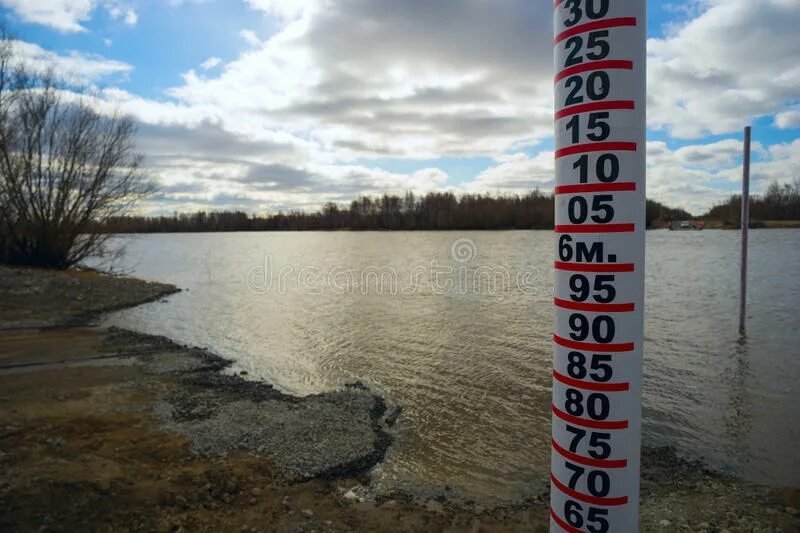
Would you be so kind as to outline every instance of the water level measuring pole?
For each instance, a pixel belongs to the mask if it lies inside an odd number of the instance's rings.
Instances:
[[[641,391],[644,283],[645,177],[645,72],[646,0],[554,0],[555,116],[555,231],[556,235],[554,363],[553,370],[551,468],[551,532],[638,532],[641,423]]]
[[[740,290],[739,331],[741,335],[745,335],[746,325],[746,304],[747,282],[748,240],[749,218],[749,189],[750,167],[751,139],[751,127],[747,126],[744,130],[743,165],[743,176],[740,223],[741,237]]]

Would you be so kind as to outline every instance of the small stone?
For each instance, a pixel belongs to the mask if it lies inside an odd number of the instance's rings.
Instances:
[[[669,527],[671,524],[671,522],[670,521],[666,519],[663,519],[659,521],[659,526],[663,528]]]
[[[308,509],[304,509],[300,512],[306,517],[309,517],[307,518],[313,517],[314,514],[312,510]]]
[[[257,497],[261,495],[262,494],[262,490],[260,488],[256,487],[253,487],[250,492],[252,496]]]
[[[785,512],[788,514],[795,516],[800,515],[800,511],[796,508],[789,506],[785,508]]]
[[[439,502],[434,500],[429,500],[426,504],[427,511],[437,513],[443,513],[444,509],[443,505]]]
[[[354,501],[358,500],[358,495],[351,489],[350,489],[343,495],[344,499],[348,500],[349,501]]]

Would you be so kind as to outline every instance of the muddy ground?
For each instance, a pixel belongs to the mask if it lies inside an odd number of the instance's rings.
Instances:
[[[0,529],[12,531],[138,530],[157,531],[547,531],[547,492],[532,493],[527,501],[488,510],[445,500],[420,501],[405,493],[375,495],[369,489],[369,469],[381,460],[391,441],[391,430],[384,425],[384,402],[357,383],[341,391],[299,399],[281,394],[265,383],[254,383],[226,373],[227,361],[203,350],[178,345],[164,338],[87,325],[99,312],[153,300],[175,291],[173,286],[103,276],[93,273],[60,273],[0,268]],[[800,491],[750,485],[677,459],[669,449],[645,449],[643,457],[642,531],[800,531]]]

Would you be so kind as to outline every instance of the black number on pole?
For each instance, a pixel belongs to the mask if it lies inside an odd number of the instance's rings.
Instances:
[[[575,416],[580,416],[583,414],[584,408],[582,404],[583,396],[580,391],[571,388],[566,390],[566,397],[565,408],[568,414]]]
[[[568,216],[572,224],[580,224],[584,222],[588,216],[588,207],[586,199],[582,196],[575,196],[570,199],[568,205]]]
[[[593,393],[587,396],[587,412],[590,418],[597,420],[605,420],[608,416],[610,412],[610,403],[608,398],[605,394],[597,393]]]
[[[572,351],[568,355],[568,360],[567,371],[570,377],[577,379],[583,379],[587,376],[587,371],[585,367],[586,359],[585,355],[582,352]]]
[[[578,143],[580,139],[579,138],[580,131],[579,130],[579,115],[575,114],[565,125],[566,131],[571,132],[571,143],[574,144]]]
[[[610,491],[610,478],[606,472],[599,470],[592,470],[587,475],[587,487],[590,494],[597,497],[606,497]]]
[[[580,7],[581,0],[567,0],[564,5],[565,9],[569,9],[570,17],[564,22],[564,26],[570,27],[578,23],[582,17],[582,11]]]
[[[586,14],[589,19],[597,19],[603,17],[608,13],[609,5],[608,0],[586,0]]]
[[[582,507],[579,503],[572,500],[567,500],[564,505],[564,515],[566,520],[569,525],[575,528],[580,528],[583,524]]]
[[[595,20],[603,17],[608,13],[609,5],[608,0],[586,0],[585,13],[588,19]],[[569,11],[569,17],[564,22],[564,27],[571,27],[578,23],[582,18],[584,13],[581,9],[581,0],[567,0],[563,7]]]
[[[579,170],[579,183],[588,183],[588,163],[589,155],[581,155],[573,164],[573,169]]]
[[[587,130],[595,130],[587,133],[587,139],[594,141],[601,141],[607,139],[611,132],[611,128],[607,121],[609,114],[608,112],[595,112],[589,114]],[[580,115],[577,114],[572,116],[565,126],[566,131],[571,132],[571,142],[574,144],[580,142]]]
[[[594,50],[586,54],[586,58],[592,60],[600,60],[608,56],[610,52],[610,44],[605,40],[609,35],[609,31],[605,30],[600,31],[590,32],[587,39],[587,50]]]
[[[604,154],[598,157],[596,168],[596,174],[599,181],[606,183],[614,182],[618,178],[619,172],[619,160],[617,156],[613,154]]]
[[[612,205],[607,202],[613,202],[613,195],[597,195],[592,198],[592,211],[598,213],[591,216],[592,221],[599,224],[607,223],[613,220],[615,212]]]
[[[603,71],[597,71],[589,74],[586,79],[586,95],[589,99],[594,101],[601,100],[607,97],[610,91],[610,79],[607,73]],[[583,87],[584,83],[583,78],[579,75],[568,77],[565,83],[565,88],[570,89],[565,102],[565,106],[578,104],[583,102],[583,97],[578,94]]]
[[[607,459],[611,454],[611,447],[608,441],[609,441],[611,437],[610,433],[604,433],[592,432],[590,436],[589,443],[590,448],[588,452],[590,456],[596,459]]]
[[[606,382],[610,380],[613,374],[613,368],[606,362],[610,362],[612,358],[610,354],[592,354],[591,369],[596,372],[590,373],[590,377],[597,382]]]
[[[587,530],[592,533],[607,533],[609,530],[609,523],[604,517],[608,515],[608,510],[599,508],[589,508],[587,519]],[[591,525],[591,523],[598,524],[596,525]]]
[[[582,89],[584,79],[579,76],[570,76],[565,83],[565,88],[569,89],[568,95],[565,101],[566,106],[577,104],[583,102],[583,97],[576,94]]]
[[[587,95],[590,100],[600,100],[605,98],[608,96],[610,89],[610,79],[607,73],[603,71],[598,71],[590,74],[587,77],[586,83],[587,87]]]
[[[596,169],[595,173],[597,178],[600,182],[607,183],[614,182],[618,178],[619,172],[619,159],[613,154],[603,154],[598,157],[596,164]],[[589,164],[589,154],[584,154],[577,159],[573,164],[573,169],[579,170],[579,183],[587,183],[589,180],[588,170]]]
[[[581,428],[567,424],[566,428],[567,432],[571,433],[574,435],[569,445],[569,450],[574,453],[577,449],[579,445],[581,440],[586,436],[587,431]]]
[[[579,54],[583,44],[583,38],[580,36],[574,36],[567,39],[565,43],[565,49],[569,52],[564,63],[564,68],[569,67],[583,62],[583,58]]]
[[[593,290],[595,291],[594,300],[600,303],[610,303],[616,298],[616,289],[612,284],[615,280],[615,275],[596,275],[594,281]]]
[[[612,359],[611,354],[592,354],[590,368],[593,372],[588,372],[586,365],[586,357],[582,352],[572,351],[568,354],[567,374],[574,379],[582,380],[588,376],[595,382],[609,382],[613,375],[613,368],[608,364]]]
[[[587,128],[590,130],[596,130],[587,134],[587,138],[593,141],[602,141],[609,137],[611,130],[610,126],[607,121],[610,115],[609,112],[595,112],[589,114],[588,124]]]
[[[615,333],[615,324],[613,318],[607,315],[597,315],[591,322],[585,315],[578,313],[574,313],[569,316],[568,322],[571,331],[570,336],[573,340],[580,341],[584,340],[588,338],[590,331],[595,341],[599,343],[609,343],[614,339]]]
[[[607,419],[610,412],[610,403],[608,398],[605,394],[597,393],[592,393],[586,396],[586,405],[584,408],[584,396],[582,392],[576,389],[568,388],[565,393],[566,397],[565,408],[568,414],[575,416],[581,416],[585,410],[591,419],[596,420],[603,420]]]
[[[565,460],[565,467],[573,472],[572,473],[568,482],[568,486],[573,489],[575,489],[581,476],[585,473],[585,468]]]
[[[585,57],[590,60],[600,60],[608,56],[610,52],[610,46],[607,40],[609,33],[607,30],[589,32],[587,37]],[[578,35],[567,38],[565,42],[565,49],[568,53],[564,63],[564,68],[583,63],[584,58],[581,52],[584,47],[584,40],[582,36]]]
[[[589,217],[589,213],[587,199],[582,196],[576,196],[571,198],[568,203],[568,207],[567,211],[570,222],[574,224],[582,224],[589,218],[595,223],[602,224],[612,221],[614,217],[614,210],[612,205],[607,202],[613,202],[613,195],[597,195],[592,198],[592,206],[591,211],[595,213]]]

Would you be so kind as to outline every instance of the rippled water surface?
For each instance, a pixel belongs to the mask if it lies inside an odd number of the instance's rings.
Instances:
[[[469,496],[514,499],[531,494],[548,472],[549,448],[553,233],[520,230],[516,232],[264,233],[152,235],[126,238],[128,252],[121,265],[135,276],[174,283],[187,290],[167,300],[121,312],[108,319],[111,323],[206,347],[236,361],[234,371],[246,370],[251,378],[262,378],[293,394],[307,394],[328,390],[354,380],[362,380],[393,403],[405,406],[390,456],[376,476],[378,482],[394,485],[446,485]],[[751,480],[776,485],[798,485],[800,476],[800,230],[763,230],[752,232],[747,340],[738,339],[738,233],[728,231],[648,232],[644,412],[644,444],[672,444],[682,453]]]

